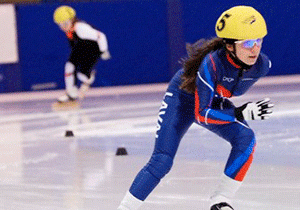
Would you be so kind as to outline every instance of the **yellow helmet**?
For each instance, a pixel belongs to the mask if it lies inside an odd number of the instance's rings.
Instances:
[[[66,21],[69,20],[73,19],[76,15],[76,12],[72,7],[68,6],[61,6],[57,8],[54,13],[53,18],[55,23],[58,24]]]
[[[267,35],[267,30],[266,23],[264,19],[260,13],[252,7],[248,6],[236,6],[229,9],[222,13],[222,14],[217,21],[215,27],[216,33],[219,38],[236,39],[240,40],[251,39],[255,39],[262,38]]]

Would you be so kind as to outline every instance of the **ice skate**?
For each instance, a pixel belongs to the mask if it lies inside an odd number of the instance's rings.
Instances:
[[[56,111],[63,110],[67,110],[78,109],[80,105],[78,101],[78,97],[77,88],[73,88],[71,92],[70,90],[69,93],[67,93],[61,96],[57,99],[57,102],[53,103],[52,108],[52,109]]]
[[[77,97],[71,97],[70,95],[66,94],[63,95],[57,99],[58,104],[59,103],[63,103],[74,102],[77,100]]]
[[[81,106],[80,105],[77,99],[79,98],[75,98],[68,96],[70,95],[65,94],[57,99],[57,101],[52,104],[52,109],[56,111],[70,110],[77,109]]]
[[[223,203],[219,203],[212,206],[210,210],[234,210],[233,207],[231,207],[228,203],[222,202]]]

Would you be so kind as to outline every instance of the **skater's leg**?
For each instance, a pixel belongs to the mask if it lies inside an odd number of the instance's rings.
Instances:
[[[92,84],[93,84],[95,80],[96,70],[92,68],[94,68],[94,67],[97,63],[100,57],[98,56],[100,55],[93,55],[84,60],[81,60],[80,65],[80,71],[77,72],[77,77],[78,79],[81,83],[79,90],[79,98],[84,98],[84,97],[86,93],[89,89]]]
[[[79,98],[83,99],[86,93],[89,89],[91,85],[95,80],[95,78],[96,70],[92,70],[90,74],[85,74],[81,72],[79,72],[77,73],[77,77],[81,82],[81,84],[79,90]]]
[[[65,80],[66,94],[62,96],[57,100],[60,102],[66,102],[71,100],[75,100],[78,96],[78,90],[76,84],[75,69],[75,65],[72,63],[68,61],[65,65],[65,74],[64,76]]]
[[[189,101],[188,99],[182,100],[176,93],[174,94],[167,91],[159,113],[156,137],[156,141],[154,151],[149,161],[143,169],[138,173],[131,186],[128,193],[132,196],[140,201],[144,201],[147,197],[158,184],[163,177],[169,172],[173,164],[173,160],[177,151],[181,138],[194,121],[194,106],[193,99]],[[142,203],[133,202],[131,204],[126,195],[120,204],[119,209],[126,209],[132,210],[136,209]],[[181,111],[185,109],[185,113]],[[126,204],[127,206],[123,208]]]
[[[208,126],[207,128],[225,139],[230,143],[232,147],[224,172],[222,176],[221,181],[218,187],[211,197],[211,203],[214,204],[222,202],[230,203],[231,198],[233,198],[235,194],[239,189],[246,174],[252,162],[256,142],[254,132],[247,126],[246,121],[244,125],[238,123],[234,123],[226,125],[218,126]]]

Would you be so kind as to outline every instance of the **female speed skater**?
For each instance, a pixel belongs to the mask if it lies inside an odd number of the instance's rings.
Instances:
[[[183,63],[183,68],[178,71],[170,82],[166,92],[159,112],[158,125],[154,151],[149,161],[136,176],[129,190],[119,205],[118,210],[137,210],[160,181],[170,170],[180,142],[185,133],[194,122],[200,125],[221,137],[230,143],[232,148],[219,184],[216,190],[210,197],[210,210],[233,210],[231,200],[239,189],[252,162],[256,141],[254,132],[247,124],[247,120],[264,120],[270,117],[273,105],[268,98],[255,102],[249,102],[237,108],[229,99],[230,97],[243,95],[257,80],[268,73],[271,63],[266,55],[261,52],[263,39],[267,34],[267,27],[264,19],[258,11],[249,6],[236,6],[227,10],[218,18],[215,28],[217,37],[206,40],[202,39],[189,47],[187,57]]]

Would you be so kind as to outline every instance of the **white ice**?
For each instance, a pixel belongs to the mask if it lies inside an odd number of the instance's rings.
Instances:
[[[51,105],[62,91],[56,91],[4,94],[0,96],[0,210],[115,210],[131,184],[135,176],[149,159],[153,149],[158,110],[167,84],[153,84],[136,86],[92,88],[78,110],[52,111]],[[295,75],[283,77],[268,77],[262,80],[243,96],[232,99],[236,105],[269,97],[275,105],[274,114],[269,120],[249,122],[256,134],[257,145],[253,163],[247,176],[233,203],[236,210],[300,210],[300,204],[300,85],[300,76]],[[230,147],[225,141],[197,125],[193,125],[183,139],[171,171],[150,195],[141,209],[146,210],[209,210],[209,197],[222,173],[229,153]],[[128,156],[115,156],[118,147],[126,147]],[[75,137],[65,137],[66,130],[72,130]]]

